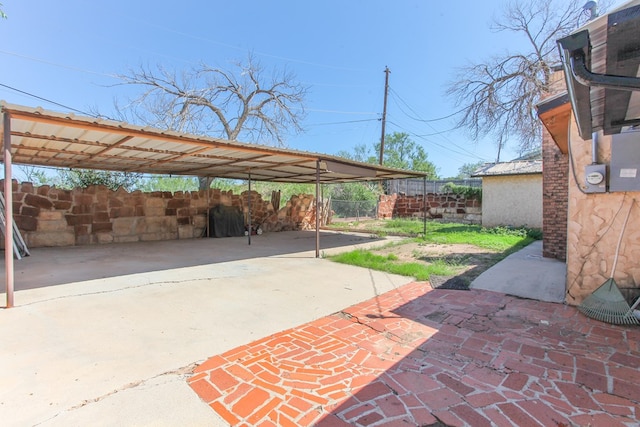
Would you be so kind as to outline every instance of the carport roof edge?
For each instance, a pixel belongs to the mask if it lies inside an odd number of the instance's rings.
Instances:
[[[317,178],[316,170],[319,163],[319,182],[332,183],[425,177],[426,173],[392,168],[355,161],[336,156],[239,142],[210,137],[187,134],[124,123],[12,104],[0,101],[2,113],[10,116],[11,151],[13,163],[65,168],[97,169],[156,174],[199,176],[291,183],[315,183]]]

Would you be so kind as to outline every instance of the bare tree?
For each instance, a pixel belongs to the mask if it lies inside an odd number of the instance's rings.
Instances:
[[[269,145],[284,146],[286,133],[302,131],[301,123],[305,115],[304,101],[309,88],[296,82],[293,74],[286,71],[274,72],[268,77],[260,64],[250,55],[245,63],[237,62],[235,72],[202,64],[190,70],[179,73],[159,66],[154,70],[142,67],[119,77],[124,83],[144,87],[143,92],[123,106],[117,105],[118,113],[132,121],[170,130],[225,138],[229,140],[239,140],[263,143]],[[208,182],[201,179],[201,188],[208,186]]]
[[[492,57],[483,62],[466,66],[457,70],[456,77],[448,86],[447,94],[453,97],[457,106],[462,106],[458,125],[467,128],[472,138],[476,139],[490,135],[495,137],[498,149],[497,162],[500,158],[500,151],[511,137],[518,139],[520,152],[525,152],[539,147],[541,142],[541,124],[535,113],[535,106],[551,89],[551,74],[561,65],[556,41],[577,28],[588,19],[588,14],[583,7],[585,0],[550,0],[546,1],[532,0],[516,0],[506,4],[500,17],[494,19],[492,27],[495,31],[515,34],[524,38],[528,44],[527,52],[507,52]]]

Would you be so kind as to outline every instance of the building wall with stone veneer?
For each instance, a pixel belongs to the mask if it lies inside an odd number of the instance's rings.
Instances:
[[[481,202],[475,199],[467,199],[463,196],[454,194],[444,194],[426,193],[426,204],[427,218],[434,219],[442,219],[448,221],[475,224],[480,224],[482,221],[482,207]],[[400,194],[393,194],[391,195],[381,195],[379,199],[377,216],[381,219],[390,218],[423,218],[424,204],[422,195],[410,196]]]
[[[567,244],[567,304],[578,305],[610,277],[617,245],[628,208],[633,204],[633,208],[622,241],[614,279],[629,301],[640,293],[640,192],[624,192],[583,194],[578,186],[584,182],[584,167],[592,163],[591,142],[580,139],[575,123],[572,119],[569,141],[577,183],[573,174],[569,172],[569,190]],[[611,136],[600,136],[598,155],[599,162],[608,164],[611,157]]]
[[[236,206],[247,215],[249,192],[236,195],[229,191],[211,189],[208,194],[204,191],[182,192],[158,192],[146,193],[135,191],[130,193],[122,189],[113,191],[103,186],[93,186],[83,189],[65,190],[48,186],[35,187],[30,183],[19,183],[13,181],[13,207],[15,221],[23,236],[28,247],[64,246],[194,238],[206,235],[207,215],[208,209],[219,205]],[[251,191],[252,224],[261,224],[264,232],[315,228],[315,209],[314,197],[309,195],[294,196],[276,213],[270,202],[264,201],[259,193]]]

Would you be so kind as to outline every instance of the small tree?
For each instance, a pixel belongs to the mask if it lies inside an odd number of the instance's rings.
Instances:
[[[485,164],[485,162],[479,161],[481,162],[470,163],[466,163],[461,166],[458,170],[458,174],[455,179],[466,179],[471,178],[472,175],[477,169]]]
[[[383,159],[383,165],[389,167],[408,170],[424,172],[428,173],[428,179],[438,179],[437,168],[432,162],[428,160],[428,154],[424,148],[411,139],[407,133],[396,132],[385,137],[385,151]],[[379,153],[380,149],[380,143],[378,142],[369,147],[363,144],[355,146],[353,152],[341,151],[337,154],[343,157],[354,160],[374,164],[378,164],[379,158],[375,153]]]
[[[198,179],[194,177],[172,177],[162,175],[152,176],[142,180],[137,187],[143,192],[164,191],[176,192],[181,191],[193,191],[198,190]]]
[[[377,182],[353,182],[336,184],[330,186],[330,193],[332,201],[332,209],[337,217],[350,217],[374,214],[378,198],[381,193],[381,189]]]
[[[410,138],[407,133],[402,133],[396,132],[385,137],[385,151],[383,157],[383,165],[390,167],[415,171],[426,172],[429,179],[437,179],[437,168],[432,162],[428,160],[428,155],[425,149]],[[375,152],[380,153],[380,144],[378,141],[374,148]]]
[[[57,176],[53,179],[54,185],[67,189],[80,188],[85,188],[94,185],[103,185],[115,191],[122,187],[126,190],[130,191],[136,188],[142,175],[137,173],[107,171],[99,170],[72,169],[70,170],[59,170]]]
[[[19,168],[24,176],[26,182],[30,182],[36,185],[36,186],[40,186],[48,184],[50,180],[47,176],[43,170],[35,166],[25,165],[20,165]]]

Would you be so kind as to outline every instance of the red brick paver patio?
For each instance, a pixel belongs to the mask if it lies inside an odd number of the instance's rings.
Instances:
[[[398,289],[326,317],[268,337],[211,358],[195,369],[189,383],[202,399],[232,426],[421,426],[438,425],[461,426],[638,426],[640,417],[640,328],[612,326],[586,318],[573,307],[522,299],[486,291],[432,290],[428,283],[410,283]]]

